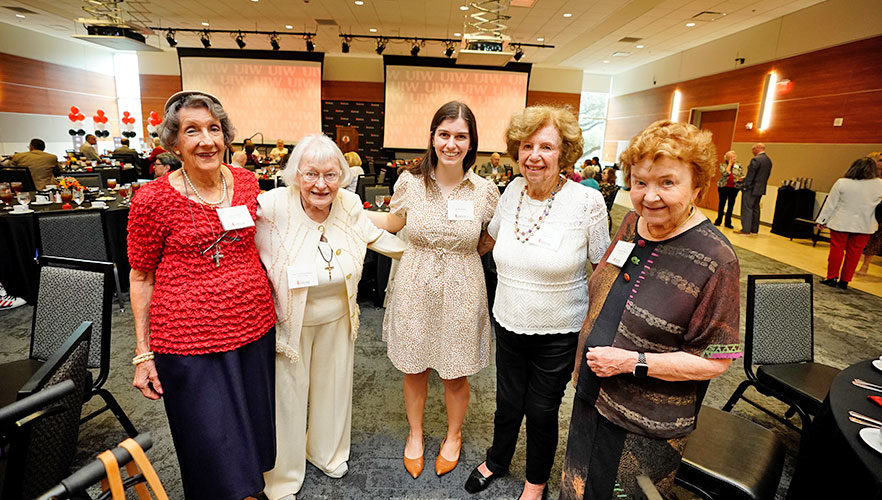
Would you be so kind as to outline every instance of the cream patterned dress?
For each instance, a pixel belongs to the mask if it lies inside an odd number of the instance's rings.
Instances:
[[[390,206],[392,213],[406,219],[409,244],[402,257],[397,272],[392,297],[384,318],[383,337],[387,344],[387,353],[394,366],[404,373],[417,374],[431,368],[436,370],[442,379],[451,379],[474,374],[489,364],[491,334],[487,304],[487,294],[483,270],[477,247],[481,231],[486,228],[494,213],[499,196],[498,187],[469,170],[459,184],[453,188],[446,200],[432,175],[428,189],[421,177],[405,172],[398,179]],[[448,200],[464,200],[473,202],[474,212],[472,220],[448,220]]]

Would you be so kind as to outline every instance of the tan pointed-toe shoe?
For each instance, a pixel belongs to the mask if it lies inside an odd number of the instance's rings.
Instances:
[[[424,456],[422,455],[416,459],[409,458],[405,455],[403,456],[403,460],[405,468],[411,476],[415,479],[420,475],[424,467]]]
[[[448,460],[442,456],[441,451],[443,448],[446,441],[446,437],[441,446],[435,462],[435,471],[438,476],[441,476],[453,470],[457,466],[460,454],[458,450],[457,455],[454,460]]]

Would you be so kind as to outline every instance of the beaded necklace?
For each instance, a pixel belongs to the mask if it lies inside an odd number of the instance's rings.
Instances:
[[[558,182],[550,197],[546,202],[545,208],[542,214],[532,226],[525,231],[521,231],[519,225],[519,220],[522,208],[523,201],[527,188],[526,184],[521,191],[515,216],[514,227],[515,235],[518,242],[527,243],[531,236],[538,232],[539,228],[550,212],[556,195],[560,190],[563,177],[561,177]]]
[[[187,184],[194,190],[194,193],[199,200],[205,204],[210,205],[218,205],[222,203],[226,200],[227,196],[227,186],[226,182],[225,177],[222,170],[220,171],[221,175],[223,190],[221,199],[217,201],[209,201],[202,197],[198,191],[195,186],[191,181],[185,169],[181,168],[182,172]]]

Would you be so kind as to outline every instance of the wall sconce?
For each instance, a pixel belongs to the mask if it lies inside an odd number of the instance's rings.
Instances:
[[[775,72],[771,72],[766,75],[763,87],[759,115],[757,121],[759,130],[762,131],[767,130],[770,126],[772,114],[772,105],[774,100],[777,81],[777,75]]]
[[[675,90],[673,96],[673,100],[672,104],[670,117],[670,121],[677,122],[680,109],[681,101],[681,93],[679,90]]]

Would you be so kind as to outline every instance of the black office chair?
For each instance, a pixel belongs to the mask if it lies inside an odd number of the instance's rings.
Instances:
[[[774,500],[781,476],[786,452],[782,441],[775,433],[745,418],[704,405],[700,410],[695,431],[690,435],[674,482],[698,494],[705,500]]]
[[[730,411],[741,398],[792,429],[801,431],[788,420],[795,413],[799,414],[803,430],[810,424],[811,416],[816,414],[828,392],[833,379],[840,370],[814,361],[813,328],[813,277],[809,274],[777,274],[773,275],[748,275],[744,368],[747,379],[740,384],[724,406],[723,411]],[[778,399],[790,407],[783,418],[743,395],[749,386],[755,387],[761,394]]]
[[[38,254],[53,257],[62,257],[81,260],[108,262],[112,264],[116,295],[120,312],[125,311],[118,271],[111,249],[104,209],[46,212],[38,213],[36,218],[38,241]]]
[[[0,182],[22,182],[22,191],[26,191],[31,192],[36,190],[29,168],[24,167],[5,167],[0,169]]]
[[[365,196],[365,186],[372,186],[376,185],[376,177],[372,175],[363,175],[358,177],[357,182],[356,189],[356,193],[362,201],[370,201]]]
[[[83,423],[108,410],[112,412],[130,437],[137,435],[137,431],[112,394],[103,387],[109,377],[110,361],[112,285],[112,263],[61,258],[40,257],[40,279],[32,325],[30,351],[28,359],[0,365],[0,381],[16,377],[20,380],[24,380],[39,369],[64,340],[65,332],[70,331],[82,321],[90,321],[93,325],[88,367],[98,370],[94,378],[89,371],[90,379],[85,401],[97,396],[104,400],[104,406],[81,418]],[[0,405],[11,399],[7,393],[0,391]]]
[[[17,391],[19,406],[32,398],[54,400],[58,402],[56,406],[42,408],[13,422],[2,433],[9,438],[5,472],[0,490],[4,499],[33,498],[65,477],[69,472],[77,445],[80,417],[84,400],[83,395],[88,385],[87,366],[91,333],[91,322],[82,322],[63,343]],[[40,395],[44,390],[49,391],[50,399]],[[66,385],[52,391],[52,387],[63,383]],[[1,379],[4,386],[10,382],[6,379]]]
[[[812,246],[815,247],[818,241],[829,241],[829,229],[818,229],[816,220],[801,218],[793,218],[794,222],[800,224],[810,226],[811,232]],[[827,198],[826,196],[821,204],[819,211],[824,209],[823,208],[826,202]],[[822,235],[823,231],[827,231],[827,236]],[[790,240],[791,242],[794,236],[790,236]]]

